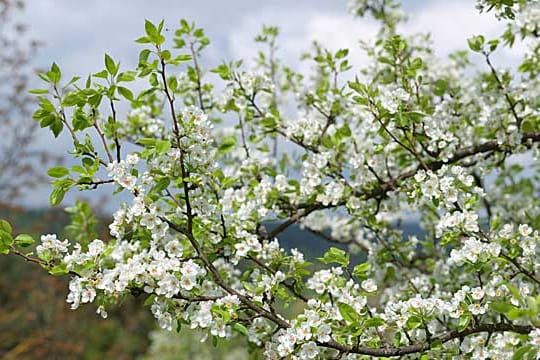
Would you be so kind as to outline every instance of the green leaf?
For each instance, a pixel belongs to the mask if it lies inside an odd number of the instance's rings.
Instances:
[[[176,56],[174,59],[175,62],[185,62],[190,61],[192,60],[192,56],[188,54],[183,54]]]
[[[491,302],[489,305],[490,308],[495,311],[502,314],[506,314],[507,313],[511,310],[517,307],[509,303],[503,302]]]
[[[464,316],[459,319],[458,327],[458,331],[464,331],[468,326],[470,322],[471,318],[470,316]]]
[[[29,93],[34,94],[48,94],[49,92],[49,90],[45,89],[33,89],[29,90]]]
[[[359,322],[361,318],[360,316],[351,305],[342,302],[338,302],[338,309],[341,315],[345,321],[352,323],[357,323]]]
[[[529,311],[524,309],[516,308],[514,308],[507,312],[506,315],[510,320],[518,320],[520,319],[529,317]]]
[[[3,219],[0,219],[0,230],[7,232],[7,233],[11,233],[12,231],[12,227],[9,222]]]
[[[235,323],[232,328],[239,333],[245,336],[249,335],[248,334],[248,331],[246,327],[243,325],[239,323]]]
[[[83,109],[79,107],[80,108],[76,108],[74,112],[72,117],[73,129],[76,130],[82,130],[91,126],[92,126],[92,122],[90,118],[86,115]]]
[[[147,44],[145,43],[150,43],[150,39],[148,37],[144,36],[145,37],[141,37],[135,40],[136,43]]]
[[[76,105],[80,103],[85,100],[79,95],[79,92],[75,91],[74,91],[67,94],[62,101],[62,105],[68,107],[70,107]]]
[[[365,279],[369,276],[367,274],[371,268],[371,264],[367,263],[361,263],[363,264],[356,265],[353,270],[353,275],[361,279]]]
[[[131,101],[133,101],[134,97],[132,92],[128,88],[120,86],[117,87],[119,93],[128,100]]]
[[[381,326],[385,324],[385,322],[384,320],[380,318],[374,317],[375,318],[371,318],[365,321],[364,326],[369,328],[370,327],[376,327]]]
[[[146,64],[148,60],[149,56],[151,53],[152,52],[148,49],[143,49],[139,54],[139,65],[144,64]]]
[[[442,349],[443,345],[443,342],[440,340],[434,340],[430,345],[430,349],[434,350],[441,349]]]
[[[99,72],[93,74],[93,77],[102,78],[106,79],[108,76],[108,72],[105,70],[103,70]]]
[[[145,30],[148,37],[151,42],[157,45],[161,45],[165,40],[165,38],[161,35],[159,30],[158,29],[154,24],[147,20],[145,20]]]
[[[19,246],[23,247],[27,247],[31,245],[35,242],[34,238],[31,235],[27,234],[20,234],[18,235],[17,235],[15,239],[14,238],[16,244]]]
[[[165,140],[157,140],[155,144],[156,148],[156,152],[159,154],[166,154],[171,147],[171,143],[169,141]]]
[[[411,329],[415,329],[421,326],[422,326],[423,323],[422,319],[415,315],[412,315],[407,321],[407,326]]]
[[[53,133],[53,134],[55,137],[55,138],[59,136],[63,129],[63,125],[62,121],[59,117],[55,116],[53,120],[49,127]]]
[[[525,119],[521,124],[521,129],[522,131],[527,133],[529,132],[533,132],[540,128],[540,121],[533,119]]]
[[[10,249],[10,247],[13,243],[13,239],[11,234],[3,230],[0,230],[0,254],[8,254]]]
[[[158,140],[151,138],[142,138],[136,140],[136,144],[138,144],[146,147],[151,148],[156,146],[156,141]]]
[[[50,168],[47,172],[48,175],[55,178],[60,178],[65,176],[69,174],[69,170],[68,169],[64,167],[58,166],[59,167],[54,167]]]
[[[470,49],[475,52],[480,52],[482,51],[485,40],[484,36],[480,35],[479,35],[471,37],[467,40]]]
[[[154,24],[148,20],[145,20],[145,30],[147,35],[150,36],[154,36],[158,35],[158,31]]]
[[[349,51],[348,49],[339,49],[335,55],[336,60],[337,59],[341,59],[347,56]]]
[[[512,360],[518,360],[525,359],[525,355],[532,351],[535,353],[533,345],[529,344],[527,344],[515,350]]]
[[[39,77],[44,81],[48,83],[50,82],[50,81],[49,77],[47,73],[38,72],[38,77]]]
[[[324,255],[322,258],[319,258],[320,261],[326,264],[337,263],[343,266],[348,266],[349,262],[349,258],[350,254],[345,251],[344,250],[333,247],[331,247]]]
[[[223,139],[218,149],[218,153],[224,154],[229,153],[236,146],[237,142],[237,140],[236,136],[230,136]]]
[[[275,129],[277,124],[277,122],[275,118],[271,116],[267,116],[261,120],[260,123],[264,128],[271,129]]]
[[[107,54],[105,54],[105,65],[108,72],[110,74],[113,76],[115,76],[118,71],[118,67],[119,68],[115,63],[113,59]]]
[[[135,80],[136,76],[136,72],[132,71],[126,71],[128,72],[123,72],[118,75],[117,80],[119,82],[130,82]]]
[[[171,181],[170,178],[165,176],[166,177],[161,177],[155,184],[152,189],[152,192],[160,193],[162,191],[166,189],[169,185]]]
[[[211,70],[211,72],[216,73],[224,80],[228,80],[230,76],[229,68],[226,64],[222,64],[220,65],[214,69]]]
[[[439,79],[434,82],[434,84],[433,93],[437,96],[443,96],[449,86],[449,82],[447,80],[441,79]]]
[[[174,76],[170,76],[167,82],[168,89],[169,88],[172,92],[176,92],[178,88],[178,82],[176,77]]]
[[[47,74],[47,75],[49,79],[53,84],[57,84],[61,79],[61,73],[60,69],[56,63],[53,63],[50,70]]]
[[[147,297],[147,298],[144,302],[143,306],[151,306],[153,303],[156,297],[156,295],[154,294],[152,294]]]
[[[68,269],[67,269],[65,264],[61,263],[63,264],[56,265],[52,267],[49,271],[50,274],[54,276],[59,276],[64,275],[69,273]]]
[[[538,305],[535,297],[527,296],[526,299],[529,311],[530,311],[533,316],[538,314]]]
[[[67,191],[65,189],[61,188],[55,188],[51,193],[49,199],[51,205],[54,206],[58,205],[63,199]]]
[[[68,178],[66,179],[57,180],[53,181],[53,190],[50,195],[49,199],[52,206],[58,205],[63,199],[67,191],[76,183],[73,179]]]

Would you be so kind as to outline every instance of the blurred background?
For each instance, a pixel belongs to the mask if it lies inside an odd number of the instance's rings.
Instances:
[[[166,28],[175,29],[181,19],[186,19],[205,29],[212,42],[203,59],[203,67],[212,68],[224,61],[242,58],[249,62],[256,55],[253,39],[264,25],[278,26],[280,30],[279,56],[292,67],[301,70],[304,65],[298,60],[315,39],[331,49],[350,48],[352,64],[361,65],[366,60],[357,44],[359,39],[368,41],[376,35],[379,26],[371,19],[355,19],[347,13],[347,0],[271,0],[263,1],[241,0],[179,0],[116,0],[0,0],[0,218],[5,218],[13,224],[17,233],[59,233],[59,238],[77,236],[82,232],[106,239],[108,218],[120,199],[95,196],[89,203],[98,217],[90,216],[89,205],[78,201],[85,195],[71,191],[60,207],[52,208],[48,205],[49,188],[46,169],[63,161],[61,156],[72,148],[67,136],[52,142],[49,130],[41,130],[31,119],[35,104],[28,90],[40,86],[36,71],[48,68],[53,61],[59,64],[65,77],[84,76],[102,68],[103,53],[108,53],[125,68],[136,68],[139,48],[133,41],[143,33],[144,18],[157,22],[165,18]],[[91,305],[72,312],[65,302],[68,278],[53,278],[40,268],[13,257],[0,257],[0,359],[246,359],[250,358],[243,342],[218,343],[216,347],[199,341],[200,335],[184,330],[179,334],[159,331],[142,299],[133,298],[122,305],[122,309],[110,312],[108,320],[102,320]],[[406,0],[403,8],[410,16],[409,21],[399,29],[403,33],[430,32],[437,54],[443,56],[466,47],[466,39],[476,33],[494,37],[503,31],[504,25],[491,16],[477,14],[474,0]],[[292,227],[281,239],[286,248],[298,248],[310,256],[319,256],[328,245]],[[511,52],[500,52],[496,60],[499,67],[517,62],[521,51],[518,46]],[[418,232],[418,226],[411,222],[409,232]],[[79,226],[66,227],[70,220]]]

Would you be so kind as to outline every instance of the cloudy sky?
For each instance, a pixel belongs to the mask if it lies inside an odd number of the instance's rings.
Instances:
[[[84,75],[102,68],[103,54],[107,52],[122,63],[123,68],[135,66],[140,47],[132,41],[143,34],[144,18],[157,22],[164,18],[168,28],[175,29],[180,19],[184,18],[193,21],[204,28],[212,41],[212,45],[206,53],[207,66],[214,66],[225,60],[254,57],[253,38],[263,25],[278,25],[281,31],[280,44],[281,56],[289,62],[296,62],[302,52],[308,49],[311,41],[316,39],[334,49],[346,47],[356,49],[350,52],[356,64],[362,63],[362,55],[357,45],[358,38],[368,40],[374,36],[378,27],[372,20],[353,19],[346,11],[347,0],[226,0],[152,0],[28,0],[25,11],[17,16],[18,20],[29,25],[31,36],[45,43],[34,63],[37,68],[46,68],[54,61],[59,64],[65,76]],[[409,22],[400,29],[405,33],[430,32],[438,54],[443,56],[455,50],[466,48],[466,39],[472,35],[481,34],[494,37],[502,32],[504,25],[495,20],[491,15],[479,15],[474,8],[475,0],[404,0],[406,11],[411,14]],[[43,187],[24,200],[29,206],[45,206],[48,201],[48,187]],[[514,63],[519,55],[518,51],[501,53],[498,58],[499,65],[508,65]],[[68,139],[62,139],[55,147],[54,152],[63,153],[70,147]],[[39,138],[39,146],[50,148],[50,135],[44,131]]]

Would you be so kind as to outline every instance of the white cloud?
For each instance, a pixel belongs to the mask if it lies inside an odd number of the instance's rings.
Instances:
[[[358,40],[373,41],[377,33],[379,26],[374,20],[354,18],[344,11],[326,12],[319,11],[315,8],[308,9],[304,8],[291,9],[286,12],[279,12],[273,7],[265,7],[255,12],[245,13],[243,17],[229,33],[229,53],[235,58],[252,59],[255,54],[254,35],[260,31],[262,24],[279,26],[282,33],[279,41],[280,55],[287,64],[294,64],[299,70],[306,70],[306,64],[299,65],[300,54],[310,48],[312,41],[316,39],[333,51],[342,48],[350,48],[350,60],[353,65],[362,66],[367,58],[358,45]],[[484,34],[488,39],[498,37],[505,30],[505,24],[497,20],[490,14],[479,14],[470,1],[424,1],[416,3],[414,8],[408,9],[410,16],[408,22],[400,26],[399,32],[409,35],[420,33],[430,33],[437,56],[445,57],[452,52],[467,48],[467,38],[477,34]],[[512,49],[503,49],[495,54],[495,62],[500,66],[515,65],[525,50],[518,44]],[[481,61],[481,59],[473,56],[473,61]]]

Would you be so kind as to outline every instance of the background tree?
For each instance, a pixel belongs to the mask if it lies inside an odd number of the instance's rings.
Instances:
[[[36,99],[28,93],[28,80],[32,70],[30,61],[38,47],[38,42],[32,40],[25,36],[27,26],[13,20],[13,15],[24,7],[24,2],[17,0],[1,0],[0,5],[0,135],[2,139],[0,146],[0,204],[15,204],[15,199],[20,196],[23,189],[27,190],[45,179],[44,175],[39,169],[40,162],[44,162],[47,157],[46,153],[33,148],[32,143],[36,136],[37,124],[30,119]]]

